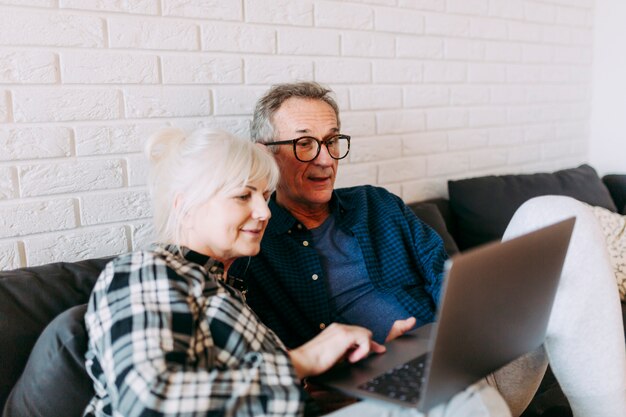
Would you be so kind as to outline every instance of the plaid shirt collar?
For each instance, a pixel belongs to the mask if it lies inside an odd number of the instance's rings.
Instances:
[[[172,254],[180,255],[182,251],[182,256],[185,260],[199,265],[203,267],[211,278],[224,282],[224,268],[223,263],[208,256],[197,252],[186,247],[173,244],[156,244],[151,248],[156,251],[164,250]]]
[[[265,234],[269,236],[281,235],[293,229],[299,222],[288,210],[281,206],[276,201],[276,193],[274,192],[271,197],[268,204],[272,215],[268,224]],[[358,212],[350,201],[345,202],[334,190],[329,204],[330,212],[336,219],[336,225],[346,232],[352,233],[351,229],[358,222],[357,214]]]

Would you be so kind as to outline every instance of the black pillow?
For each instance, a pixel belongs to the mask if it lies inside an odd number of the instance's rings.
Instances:
[[[493,240],[500,239],[514,213],[524,202],[533,197],[545,195],[558,195],[569,196],[592,205],[603,207],[615,212],[617,210],[606,187],[602,182],[593,168],[587,165],[583,165],[577,168],[567,169],[551,173],[489,176],[452,181],[447,181],[451,208],[457,221],[457,245],[463,250]]]
[[[436,204],[430,203],[420,202],[409,204],[409,206],[414,213],[425,223],[435,230],[443,240],[446,251],[451,256],[459,252],[457,245],[448,230],[444,219]]]
[[[626,214],[626,174],[611,174],[603,177],[602,179],[604,183],[607,187],[615,203],[618,210],[621,214]]]
[[[3,417],[80,417],[87,405],[94,395],[93,384],[85,369],[84,357],[87,347],[87,335],[83,320],[87,305],[83,304],[71,308],[57,316],[45,329],[35,344],[23,373],[11,392],[6,402]]]

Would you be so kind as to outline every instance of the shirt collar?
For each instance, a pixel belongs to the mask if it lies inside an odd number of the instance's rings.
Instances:
[[[279,235],[285,233],[296,225],[298,221],[288,210],[281,206],[276,201],[276,192],[274,192],[269,201],[268,205],[272,214],[265,233],[268,235]],[[332,196],[329,205],[331,215],[335,216],[338,225],[343,225],[350,226],[352,216],[348,215],[353,211],[351,203],[341,199],[337,192],[333,190]],[[344,218],[349,222],[345,225]]]
[[[223,263],[205,255],[192,250],[184,246],[180,246],[172,244],[166,244],[164,245],[158,245],[163,249],[173,254],[178,255],[182,252],[182,257],[188,261],[202,266],[214,279],[218,279],[223,281],[224,271]]]

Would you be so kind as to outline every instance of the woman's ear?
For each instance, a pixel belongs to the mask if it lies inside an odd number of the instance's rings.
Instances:
[[[182,193],[177,193],[174,199],[173,204],[173,209],[177,214],[180,221],[182,227],[185,228],[187,227],[188,217],[187,213],[183,213],[184,197]]]

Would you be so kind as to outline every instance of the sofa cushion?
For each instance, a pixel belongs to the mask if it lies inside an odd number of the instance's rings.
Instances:
[[[85,369],[84,357],[87,347],[87,335],[84,323],[84,317],[87,307],[86,303],[71,308],[57,316],[45,329],[35,344],[23,373],[6,401],[3,417],[80,417],[88,403],[94,395],[93,384]]]
[[[493,240],[500,239],[517,208],[530,198],[543,195],[560,195],[569,196],[592,205],[603,207],[615,212],[617,210],[609,192],[593,168],[587,165],[550,173],[526,174],[515,175],[489,176],[452,181],[448,181],[450,205],[457,222],[457,245],[462,250]]]
[[[425,202],[409,203],[409,208],[424,222],[436,231],[443,240],[445,248],[449,256],[456,254],[459,250],[453,238],[449,232],[443,217],[437,205],[432,203]]]
[[[26,364],[29,355],[40,334],[50,321],[62,312],[75,305],[86,303],[99,274],[110,258],[83,261],[72,263],[57,263],[40,266],[0,272],[0,409],[2,409],[9,393],[20,376]]]
[[[603,182],[607,187],[616,205],[618,211],[623,214],[626,214],[626,174],[617,175],[619,174],[610,174],[612,175],[607,175],[602,178]]]

